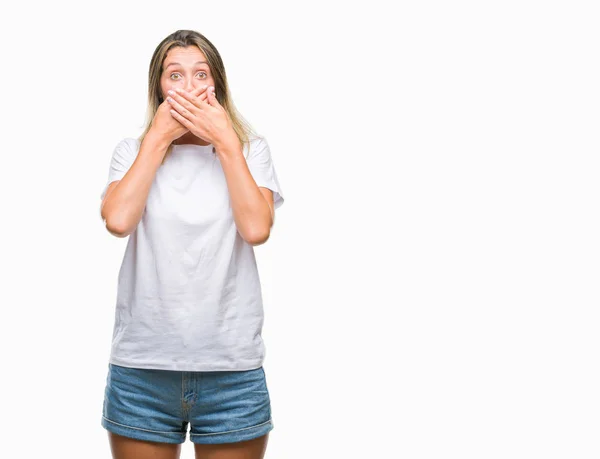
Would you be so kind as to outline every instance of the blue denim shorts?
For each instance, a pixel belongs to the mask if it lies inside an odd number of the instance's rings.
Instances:
[[[266,435],[273,427],[269,394],[263,367],[244,371],[212,371],[194,372],[129,368],[109,363],[103,407],[101,424],[108,431],[131,438],[156,442],[181,443],[185,441],[189,426],[190,440],[194,443],[217,444],[243,441]]]

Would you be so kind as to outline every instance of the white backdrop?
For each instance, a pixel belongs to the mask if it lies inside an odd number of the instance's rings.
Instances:
[[[4,457],[110,458],[108,439],[100,420],[114,314],[118,271],[126,242],[107,233],[99,216],[100,193],[106,182],[111,152],[120,139],[139,135],[144,121],[148,66],[153,50],[164,37],[178,29],[196,29],[210,39],[222,54],[236,107],[268,140],[285,198],[268,243],[256,248],[265,302],[266,371],[275,427],[270,435],[266,459],[347,458],[545,458],[599,458],[599,398],[598,279],[600,267],[598,200],[600,80],[598,10],[592,1],[423,2],[191,2],[13,3],[0,10],[2,114],[1,224],[2,346],[1,411]],[[193,458],[193,447],[187,440],[181,457]]]

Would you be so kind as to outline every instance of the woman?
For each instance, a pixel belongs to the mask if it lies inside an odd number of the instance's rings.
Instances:
[[[180,30],[166,37],[154,51],[149,70],[149,114],[146,128],[139,139],[125,138],[114,149],[107,185],[102,193],[101,215],[109,232],[119,237],[129,237],[119,275],[114,329],[101,423],[108,431],[114,459],[145,457],[170,459],[178,457],[188,429],[198,458],[262,458],[273,423],[263,363],[265,350],[261,335],[263,312],[260,284],[253,246],[266,242],[274,221],[274,212],[284,201],[266,139],[254,134],[235,109],[230,97],[225,71],[219,53],[209,40],[195,31]]]

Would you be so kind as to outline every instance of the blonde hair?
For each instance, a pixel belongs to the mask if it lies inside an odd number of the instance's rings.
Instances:
[[[224,66],[221,56],[213,44],[204,36],[198,32],[191,30],[178,30],[162,40],[155,50],[150,61],[148,79],[148,104],[144,131],[138,139],[140,144],[150,129],[154,117],[160,105],[163,101],[160,83],[164,61],[169,50],[175,47],[181,47],[196,46],[202,51],[206,58],[214,80],[215,96],[220,104],[226,111],[230,118],[235,133],[243,146],[249,145],[250,138],[257,135],[251,126],[237,110],[231,98]],[[167,149],[163,162],[172,151],[173,143]]]

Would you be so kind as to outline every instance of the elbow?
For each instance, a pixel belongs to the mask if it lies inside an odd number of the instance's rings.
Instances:
[[[116,237],[124,238],[131,234],[137,226],[138,221],[133,222],[129,211],[120,210],[115,208],[111,205],[107,205],[106,202],[103,202],[100,211],[101,217],[109,233]]]
[[[131,234],[132,230],[129,226],[117,221],[109,219],[105,221],[106,230],[114,236],[120,238],[124,238]]]
[[[248,244],[253,245],[251,246],[256,246],[264,244],[269,238],[270,236],[270,230],[265,230],[267,231],[258,232],[251,234],[244,238]]]

